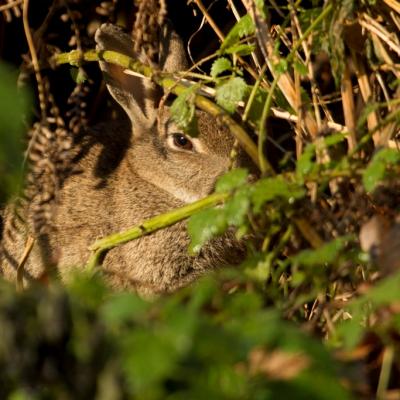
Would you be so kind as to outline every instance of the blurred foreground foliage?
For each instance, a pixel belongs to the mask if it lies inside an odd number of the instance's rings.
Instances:
[[[255,290],[227,290],[231,282],[242,278],[237,271],[228,271],[217,279],[207,278],[173,296],[149,302],[127,293],[112,293],[104,287],[100,280],[88,279],[82,276],[66,287],[51,285],[48,289],[38,285],[18,294],[10,285],[2,282],[0,292],[0,394],[1,398],[22,399],[70,398],[77,399],[97,398],[110,400],[124,398],[157,399],[274,399],[284,397],[296,399],[350,399],[339,378],[339,365],[319,341],[302,332],[293,324],[282,320],[277,310],[264,307],[262,292]]]

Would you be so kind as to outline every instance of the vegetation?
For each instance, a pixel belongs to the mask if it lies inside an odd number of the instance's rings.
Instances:
[[[292,1],[231,1],[223,2],[223,13],[209,2],[146,1],[128,2],[47,1],[48,7],[31,7],[28,0],[0,3],[4,36],[0,55],[11,64],[28,49],[18,70],[20,89],[14,88],[15,77],[3,61],[0,65],[0,141],[1,195],[4,203],[15,190],[25,169],[25,199],[46,192],[46,199],[37,211],[37,229],[43,229],[51,217],[50,206],[56,196],[57,185],[68,171],[68,144],[87,122],[94,123],[107,105],[98,100],[103,89],[95,63],[101,58],[152,78],[175,98],[172,108],[175,122],[190,135],[196,134],[195,107],[206,110],[225,123],[259,169],[259,180],[249,179],[249,171],[235,168],[219,179],[214,194],[191,205],[145,222],[142,226],[96,241],[85,272],[64,285],[57,281],[43,282],[21,291],[2,281],[0,287],[0,397],[13,399],[80,398],[116,399],[127,398],[152,399],[327,399],[366,398],[393,399],[400,398],[400,268],[400,195],[399,108],[400,4],[394,0]],[[230,228],[247,244],[248,258],[238,267],[221,270],[174,294],[146,300],[129,293],[112,291],[101,281],[101,254],[110,248],[186,218],[192,242],[189,251],[198,252],[206,241]],[[192,50],[195,67],[177,74],[164,74],[113,52],[96,52],[93,43],[94,28],[104,21],[120,22],[144,39],[151,11],[162,20],[165,9],[184,38],[191,36],[197,23],[201,40]],[[22,121],[32,121],[24,164],[21,159]],[[13,46],[12,34],[22,35],[23,28],[28,48]],[[141,42],[151,59],[151,43]],[[148,22],[139,29],[132,19]],[[178,8],[191,18],[180,18]],[[28,95],[29,87],[37,96]]]

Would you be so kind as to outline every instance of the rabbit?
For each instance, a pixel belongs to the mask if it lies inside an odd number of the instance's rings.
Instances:
[[[57,265],[56,272],[66,281],[72,270],[83,267],[91,254],[88,248],[95,240],[138,224],[149,218],[200,199],[213,191],[216,179],[229,170],[230,155],[234,142],[232,135],[212,117],[203,111],[197,111],[199,136],[195,137],[186,136],[171,120],[168,104],[158,110],[158,103],[163,93],[149,79],[124,73],[121,67],[99,62],[109,93],[123,109],[127,118],[101,124],[93,127],[76,139],[74,161],[80,172],[70,174],[59,189],[53,208],[52,231],[48,234],[35,235],[36,241],[24,268],[24,283],[44,276],[44,266]],[[109,250],[100,268],[112,288],[132,290],[144,295],[167,293],[187,285],[206,272],[227,264],[237,264],[244,256],[244,246],[230,233],[212,240],[195,256],[188,253],[189,238],[187,230],[185,221]],[[184,47],[176,32],[164,28],[161,44],[159,69],[170,72],[187,69]],[[134,57],[132,38],[116,26],[104,23],[94,35],[99,50],[112,50]],[[27,235],[14,235],[10,240],[3,234],[1,269],[7,279],[15,280],[17,265],[22,255]],[[33,216],[29,204],[22,212],[29,228]],[[6,211],[4,233],[10,225],[11,214],[10,205]]]

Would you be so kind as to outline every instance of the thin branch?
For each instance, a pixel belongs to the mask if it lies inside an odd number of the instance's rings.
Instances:
[[[0,6],[0,12],[2,12],[11,8],[13,8],[21,4],[22,4],[23,0],[16,0],[14,1]]]
[[[22,17],[24,30],[28,46],[32,61],[34,71],[37,82],[39,102],[41,113],[42,121],[46,120],[46,105],[45,92],[43,80],[41,75],[40,68],[35,46],[32,35],[30,30],[28,17],[29,5],[29,0],[24,0],[23,7],[23,13]]]
[[[23,277],[24,267],[33,248],[34,242],[35,244],[35,240],[32,236],[28,236],[25,247],[24,252],[19,263],[18,262],[17,271],[17,275],[16,282],[18,292],[23,290]]]

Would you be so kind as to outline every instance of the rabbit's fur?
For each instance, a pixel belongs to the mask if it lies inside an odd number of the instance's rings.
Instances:
[[[158,89],[146,79],[126,74],[118,67],[100,62],[108,88],[114,98],[124,109],[132,124],[122,120],[118,123],[100,125],[83,134],[76,144],[74,161],[80,173],[71,174],[60,189],[54,206],[53,229],[48,235],[39,235],[25,267],[25,280],[40,277],[43,273],[43,265],[56,265],[63,279],[73,267],[83,267],[89,256],[88,247],[97,239],[112,233],[124,230],[146,219],[199,199],[211,192],[218,177],[228,170],[233,139],[227,130],[220,126],[214,118],[203,112],[198,112],[199,137],[190,139],[194,149],[181,147],[173,134],[181,132],[169,119],[168,107],[157,110],[160,94]],[[143,294],[169,292],[187,284],[206,271],[225,264],[237,263],[243,255],[243,247],[229,234],[212,241],[195,256],[190,256],[187,251],[189,239],[186,229],[186,221],[111,249],[103,260],[102,269],[113,287],[134,289]],[[160,68],[170,72],[186,68],[183,45],[174,33],[166,29],[166,38],[162,41]],[[113,25],[103,25],[96,34],[96,41],[99,49],[114,50],[134,57],[131,38]],[[23,235],[14,235],[9,239],[5,233],[3,240],[3,257],[1,266],[6,277],[15,280],[17,263],[21,258],[26,240]],[[29,227],[33,215],[29,205],[23,211]],[[4,233],[11,219],[11,211],[6,209]]]

